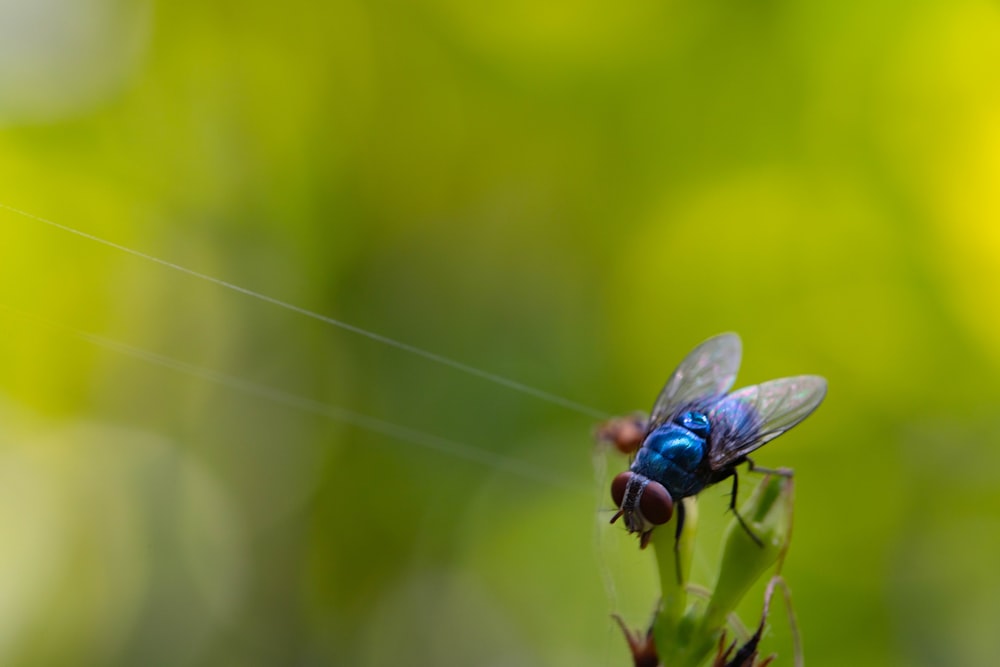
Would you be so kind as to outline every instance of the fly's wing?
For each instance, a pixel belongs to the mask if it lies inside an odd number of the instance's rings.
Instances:
[[[718,470],[748,454],[795,426],[817,408],[825,396],[827,385],[825,378],[817,376],[805,375],[770,381],[741,389],[727,396],[710,410],[709,418],[712,428],[709,444],[709,464],[713,470]]]
[[[733,332],[713,337],[702,343],[687,355],[670,377],[657,399],[651,412],[648,429],[651,431],[674,417],[679,408],[699,399],[722,396],[734,383],[741,359],[742,345],[739,336]]]

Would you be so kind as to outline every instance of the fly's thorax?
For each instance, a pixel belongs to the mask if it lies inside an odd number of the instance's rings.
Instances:
[[[706,438],[684,427],[674,423],[668,423],[656,429],[647,436],[640,450],[640,456],[645,449],[646,456],[654,460],[658,457],[686,471],[694,471],[704,458],[706,447]]]
[[[707,446],[706,439],[692,430],[672,421],[657,428],[646,437],[631,467],[632,472],[662,484],[675,500],[697,493],[704,485],[702,465],[706,457]],[[707,428],[701,431],[708,436]]]

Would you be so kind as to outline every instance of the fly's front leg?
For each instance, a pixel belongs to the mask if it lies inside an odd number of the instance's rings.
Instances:
[[[685,508],[683,498],[676,504],[677,516],[677,525],[675,531],[674,553],[675,557],[675,565],[677,580],[678,584],[682,584],[683,580],[680,547],[680,540],[683,529],[685,517]]]

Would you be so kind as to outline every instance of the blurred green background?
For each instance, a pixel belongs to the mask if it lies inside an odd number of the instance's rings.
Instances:
[[[718,331],[739,331],[746,347],[739,385],[800,373],[822,373],[831,383],[827,401],[809,421],[760,452],[760,464],[796,468],[796,529],[785,572],[794,592],[809,665],[982,665],[1000,653],[1000,413],[1000,7],[984,0],[893,2],[465,2],[8,0],[0,3],[0,202],[614,414],[648,408],[670,371],[695,344]],[[641,625],[654,604],[646,559],[621,532],[600,532],[610,501],[593,480],[591,418],[56,229],[4,208],[0,220],[0,660],[4,665],[626,665],[628,654],[609,613]],[[434,450],[95,345],[78,331],[465,444],[464,456]],[[700,539],[709,558],[722,522],[726,488],[704,493]],[[638,562],[623,568],[603,552],[618,540]],[[761,600],[755,593],[746,603],[746,622],[755,623]]]

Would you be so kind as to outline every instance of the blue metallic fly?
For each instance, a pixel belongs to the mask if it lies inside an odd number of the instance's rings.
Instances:
[[[645,548],[654,527],[669,522],[676,505],[678,516],[676,535],[680,535],[683,528],[684,512],[683,498],[696,495],[706,487],[732,477],[733,483],[730,508],[753,539],[760,542],[736,510],[738,479],[736,467],[745,462],[754,470],[749,454],[799,423],[817,408],[825,396],[827,384],[823,377],[807,375],[778,379],[727,393],[734,383],[741,360],[742,346],[738,335],[730,333],[708,339],[688,354],[671,376],[655,402],[649,419],[641,429],[635,416],[613,420],[600,427],[598,437],[614,443],[622,452],[637,452],[629,470],[616,476],[611,484],[611,493],[618,510],[610,522],[622,518],[629,533],[639,533],[641,546]]]

